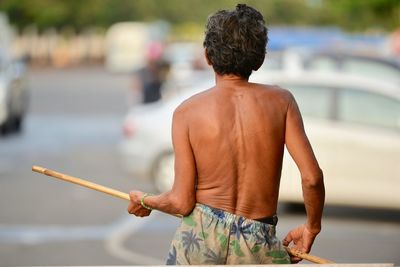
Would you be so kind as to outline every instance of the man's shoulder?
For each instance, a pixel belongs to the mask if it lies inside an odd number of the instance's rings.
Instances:
[[[177,110],[194,108],[200,104],[204,103],[211,95],[212,91],[211,92],[212,88],[205,90],[198,93],[194,94],[183,101],[177,108]]]
[[[282,87],[278,85],[262,84],[256,83],[252,83],[253,86],[259,89],[260,89],[261,94],[265,95],[266,97],[271,98],[271,97],[279,99],[281,101],[286,102],[290,102],[293,97],[292,93],[289,90]]]
[[[179,112],[190,113],[188,112],[199,108],[202,107],[209,97],[211,97],[212,89],[212,88],[205,90],[195,94],[191,96],[186,99],[175,109],[174,113],[181,113]]]

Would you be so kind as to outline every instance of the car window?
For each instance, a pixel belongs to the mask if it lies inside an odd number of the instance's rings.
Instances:
[[[377,126],[378,127],[388,127],[396,129],[400,129],[400,102],[399,100],[382,95],[374,93],[357,90],[346,89],[340,92],[338,96],[338,119],[344,121],[349,122],[360,123]]]
[[[363,75],[388,81],[396,82],[400,82],[400,71],[394,67],[381,63],[372,61],[356,59],[348,59],[343,61],[342,68],[344,72]]]
[[[331,117],[332,104],[333,94],[333,89],[329,88],[312,86],[298,85],[286,85],[285,87],[292,92],[299,106],[299,108],[303,116],[326,119]]]

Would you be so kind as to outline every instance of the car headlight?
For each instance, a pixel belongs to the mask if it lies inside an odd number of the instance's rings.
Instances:
[[[6,92],[6,88],[4,83],[0,82],[0,103],[5,101]]]
[[[7,117],[7,112],[6,89],[5,84],[0,81],[0,124],[4,123],[4,121]]]

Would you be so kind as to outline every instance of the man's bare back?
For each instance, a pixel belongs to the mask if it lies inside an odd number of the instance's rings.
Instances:
[[[149,216],[152,208],[171,214],[180,214],[186,217],[195,216],[198,222],[183,220],[176,233],[177,239],[171,243],[170,255],[173,263],[188,264],[194,260],[200,264],[207,262],[202,253],[209,254],[209,249],[213,248],[213,255],[219,255],[226,252],[226,246],[220,246],[221,240],[218,233],[203,239],[194,237],[201,234],[204,236],[203,219],[208,222],[205,227],[217,228],[218,221],[224,221],[222,229],[229,235],[240,232],[247,235],[246,228],[236,227],[245,220],[268,217],[276,213],[283,156],[285,146],[298,167],[301,176],[304,201],[307,214],[306,222],[290,231],[282,242],[285,247],[293,243],[294,247],[304,252],[309,252],[316,236],[321,231],[321,220],[324,202],[324,190],[323,175],[304,130],[301,115],[295,100],[289,91],[272,86],[249,83],[248,80],[252,72],[258,70],[264,61],[268,37],[263,16],[255,9],[239,3],[234,11],[220,10],[208,18],[203,45],[206,59],[215,72],[216,84],[213,88],[189,98],[174,111],[172,126],[172,139],[175,156],[175,179],[171,190],[156,196],[150,196],[140,191],[131,191],[128,212],[140,216]],[[273,259],[262,259],[255,255],[246,242],[242,245],[248,256],[238,262],[247,263],[270,263]],[[198,245],[199,250],[178,249],[187,238],[204,241]],[[265,244],[262,254],[267,256],[270,249],[269,242],[276,239],[275,235],[269,237],[265,234],[261,243]],[[240,257],[233,257],[231,261],[224,257],[222,263],[237,263]],[[287,255],[277,240],[275,250]],[[232,240],[232,249],[238,250],[238,240]],[[219,217],[213,227],[209,226],[215,216]],[[235,218],[235,229],[230,229],[233,225],[229,218]],[[257,231],[252,234],[253,241],[257,239]],[[293,263],[301,260],[296,257],[291,257]],[[200,206],[206,207],[207,212],[203,212]]]
[[[197,202],[250,218],[256,219],[273,215],[276,211],[279,189],[279,184],[285,140],[285,131],[286,115],[291,95],[285,90],[275,87],[251,83],[238,79],[225,79],[209,90],[196,95],[183,103],[181,108],[185,110],[186,114],[184,118],[188,122],[190,143],[194,153],[197,170],[197,187],[196,196]]]

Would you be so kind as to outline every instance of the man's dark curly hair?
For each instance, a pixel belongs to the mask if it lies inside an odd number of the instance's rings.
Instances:
[[[253,8],[243,4],[238,4],[234,11],[221,10],[210,16],[207,22],[205,32],[205,37],[203,45],[206,49],[206,54],[216,73],[221,75],[232,74],[247,78],[250,76],[253,70],[257,70],[263,63],[266,51],[266,46],[268,41],[267,30],[262,14]]]

